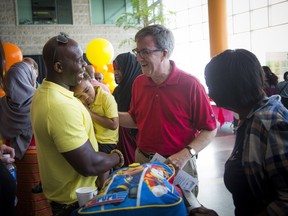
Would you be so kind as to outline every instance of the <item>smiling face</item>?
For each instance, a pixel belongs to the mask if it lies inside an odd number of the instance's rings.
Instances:
[[[86,106],[87,106],[94,102],[96,93],[95,94],[95,90],[89,79],[85,79],[85,76],[84,78],[81,82],[81,83],[74,87],[73,88],[74,96],[81,100],[82,103]]]
[[[159,74],[157,73],[161,73],[161,66],[163,62],[163,51],[158,51],[156,52],[150,52],[145,54],[141,56],[139,53],[137,56],[137,60],[140,64],[141,65],[142,73],[146,75],[148,77],[158,76]],[[157,48],[153,39],[153,35],[148,35],[148,36],[141,38],[140,37],[137,41],[137,51],[140,52],[146,50],[157,50],[160,48]]]
[[[63,72],[63,82],[68,86],[74,86],[80,83],[83,78],[83,76],[85,69],[86,63],[83,58],[83,53],[79,45],[75,44],[74,46],[69,47],[66,49],[61,51],[59,54],[60,56],[62,53],[62,57],[59,61],[61,64]]]
[[[80,83],[83,78],[84,71],[87,64],[83,58],[83,52],[79,44],[75,41],[71,39],[67,38],[65,42],[60,42],[56,39],[59,37],[54,37],[49,40],[45,45],[43,49],[43,56],[47,70],[47,80],[52,81],[68,89],[71,87],[75,86]]]

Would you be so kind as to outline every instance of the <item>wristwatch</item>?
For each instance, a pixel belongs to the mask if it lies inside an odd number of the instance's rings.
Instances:
[[[198,154],[196,152],[192,147],[189,146],[184,147],[187,149],[188,149],[191,155],[191,157],[193,157]]]

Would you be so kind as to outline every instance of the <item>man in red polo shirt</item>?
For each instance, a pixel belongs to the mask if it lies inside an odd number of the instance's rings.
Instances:
[[[149,162],[156,152],[167,158],[166,163],[172,163],[177,170],[182,169],[197,179],[196,160],[194,156],[197,154],[210,143],[216,134],[217,129],[216,120],[214,115],[208,98],[204,88],[197,78],[177,68],[174,62],[169,59],[172,53],[174,46],[174,38],[171,31],[161,25],[151,25],[140,30],[135,36],[135,40],[137,44],[137,48],[133,50],[141,67],[143,74],[136,78],[133,85],[130,109],[128,112],[119,112],[120,125],[124,127],[137,127],[139,131],[137,137],[137,148],[135,154],[135,158],[136,162],[143,163]],[[199,190],[192,191],[197,195]]]

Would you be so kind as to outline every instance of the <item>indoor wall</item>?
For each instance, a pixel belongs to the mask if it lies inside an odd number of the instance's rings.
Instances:
[[[282,81],[282,74],[288,70],[288,59],[287,61],[288,45],[287,41],[288,35],[288,0],[226,0],[227,7],[228,47],[232,49],[239,48],[245,48],[255,53],[259,59],[262,65],[270,65]],[[84,51],[88,43],[93,39],[101,37],[110,41],[114,48],[115,52],[115,56],[120,53],[130,51],[133,47],[126,45],[120,48],[119,45],[123,39],[134,37],[135,30],[125,31],[112,24],[106,25],[92,25],[90,13],[90,0],[72,0],[73,21],[73,25],[17,25],[17,14],[15,8],[16,1],[6,0],[1,0],[0,5],[0,36],[4,42],[16,44],[20,47],[24,55],[40,55],[42,51],[42,47],[49,38],[56,35],[61,31],[65,32],[80,43]],[[204,77],[203,73],[205,66],[210,59],[208,17],[208,11],[207,0],[177,0],[163,0],[163,2],[169,10],[177,12],[168,26],[174,32],[176,45],[172,59],[176,62],[179,67],[196,76],[204,83]]]

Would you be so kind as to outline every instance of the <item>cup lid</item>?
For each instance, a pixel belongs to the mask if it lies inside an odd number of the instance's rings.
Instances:
[[[7,154],[3,154],[3,158],[10,158],[11,157],[9,153],[5,153]]]

